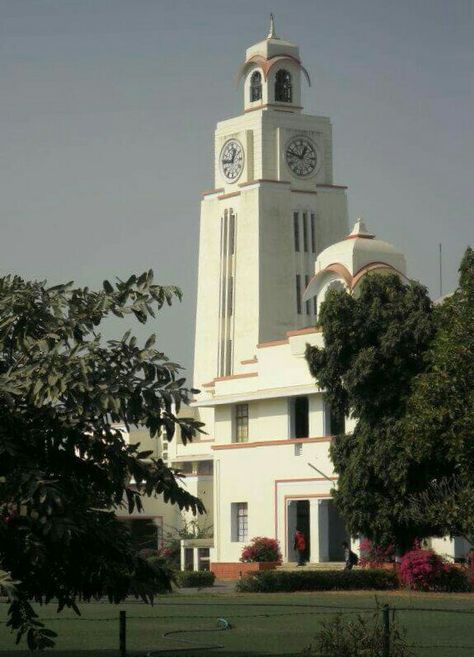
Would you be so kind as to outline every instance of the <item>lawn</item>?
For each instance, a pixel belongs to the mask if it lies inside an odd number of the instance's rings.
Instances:
[[[130,655],[143,655],[150,651],[158,651],[158,655],[189,655],[202,657],[212,654],[221,654],[227,657],[260,656],[298,656],[312,642],[322,620],[332,618],[338,611],[348,614],[366,613],[375,608],[377,603],[405,609],[396,612],[399,621],[407,630],[409,641],[417,646],[414,650],[416,657],[450,657],[474,654],[474,596],[467,594],[404,594],[399,592],[378,594],[367,592],[328,592],[322,593],[264,594],[175,594],[160,598],[154,607],[131,601],[118,607],[103,603],[83,604],[81,619],[67,611],[58,616],[52,606],[38,608],[39,617],[49,620],[49,626],[59,632],[56,650],[49,654],[53,657],[84,657],[118,655],[118,624],[119,608],[127,611],[127,647]],[[0,657],[20,657],[23,647],[17,648],[4,625],[0,625]],[[219,618],[228,619],[232,629],[216,632]],[[5,619],[6,605],[0,604],[0,622]],[[187,630],[167,637],[162,635],[178,630]],[[210,649],[221,644],[223,649]],[[201,645],[201,650],[192,649]]]

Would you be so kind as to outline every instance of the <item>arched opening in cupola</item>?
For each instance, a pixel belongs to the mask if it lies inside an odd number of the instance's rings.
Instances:
[[[262,99],[262,77],[260,71],[256,71],[252,73],[250,81],[250,102],[254,102]]]
[[[277,71],[275,78],[275,102],[285,102],[292,103],[292,80],[291,75],[286,69],[281,69]]]

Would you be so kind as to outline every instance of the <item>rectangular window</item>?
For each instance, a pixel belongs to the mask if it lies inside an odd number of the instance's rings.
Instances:
[[[298,273],[296,276],[296,301],[297,313],[300,314],[302,313],[301,289],[301,277]]]
[[[311,251],[312,253],[316,253],[316,249],[315,228],[315,214],[311,212]]]
[[[313,312],[316,317],[317,314],[317,298],[315,295],[313,298]]]
[[[239,404],[235,406],[235,442],[239,443],[248,441],[249,417],[248,404]]]
[[[246,542],[248,539],[248,504],[245,502],[231,503],[231,540],[234,542]]]
[[[306,310],[306,314],[309,315],[311,314],[311,307],[310,300],[309,300],[305,302]],[[309,275],[305,275],[305,287],[306,289],[309,283]]]
[[[233,299],[234,277],[229,275],[228,280],[228,295],[227,302],[228,312],[226,316],[231,317],[233,313]]]
[[[294,212],[293,214],[294,234],[294,241],[295,251],[298,252],[300,251],[299,224],[299,217],[298,212]]]
[[[235,249],[235,215],[232,209],[229,212],[229,255],[234,255]]]
[[[197,464],[197,474],[200,475],[212,475],[213,473],[213,461],[209,460],[210,461],[206,460],[207,461],[198,461]]]
[[[302,215],[303,231],[303,242],[304,252],[308,252],[308,241],[307,218],[307,214],[305,211]]]
[[[309,402],[308,397],[304,396],[290,398],[289,412],[290,410],[290,438],[307,438],[309,435]]]

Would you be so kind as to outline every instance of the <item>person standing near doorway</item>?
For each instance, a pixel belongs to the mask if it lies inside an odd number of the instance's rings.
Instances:
[[[302,531],[298,527],[295,532],[294,539],[294,550],[296,550],[298,554],[298,561],[297,566],[305,566],[305,560],[304,555],[305,557],[306,544],[305,537]]]

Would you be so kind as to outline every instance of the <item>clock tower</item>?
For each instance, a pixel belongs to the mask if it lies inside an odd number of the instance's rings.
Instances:
[[[257,343],[286,339],[286,331],[314,325],[316,320],[316,299],[303,303],[302,295],[314,271],[314,261],[322,250],[343,238],[348,232],[346,188],[333,183],[332,128],[329,118],[302,113],[302,82],[310,84],[310,76],[301,61],[298,47],[276,35],[272,17],[269,34],[264,40],[248,48],[238,74],[243,81],[244,111],[241,115],[218,123],[215,133],[214,189],[204,193],[201,208],[200,241],[195,349],[194,386],[199,388],[221,377],[236,375],[244,371],[245,363],[254,358]]]

